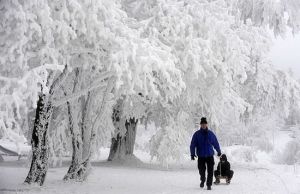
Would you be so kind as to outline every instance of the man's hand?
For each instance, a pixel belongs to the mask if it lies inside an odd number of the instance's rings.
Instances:
[[[221,152],[218,152],[217,156],[220,157],[222,155]]]
[[[191,160],[195,160],[195,155],[191,155]]]

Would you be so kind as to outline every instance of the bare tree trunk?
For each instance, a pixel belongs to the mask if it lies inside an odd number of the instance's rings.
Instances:
[[[127,120],[125,125],[126,129],[126,132],[124,136],[117,134],[117,136],[113,138],[112,137],[112,142],[109,156],[108,161],[119,160],[126,159],[124,158],[133,156],[134,147],[136,136],[137,120],[134,118],[130,118],[130,119],[128,122]]]
[[[134,118],[131,118],[128,120],[121,118],[123,105],[123,101],[119,100],[114,108],[113,115],[113,119],[114,125],[116,128],[116,137],[112,137],[112,143],[110,149],[110,153],[108,159],[108,161],[118,160],[122,160],[126,158],[126,157],[130,157],[133,156],[134,147],[136,136],[136,132],[137,124],[138,120]],[[120,133],[123,127],[126,130],[124,136]]]
[[[38,99],[37,106],[34,126],[33,130],[31,144],[32,142],[32,151],[33,151],[31,167],[29,172],[24,182],[31,184],[32,183],[38,183],[39,185],[43,185],[48,167],[49,149],[47,131],[52,113],[53,107],[44,94],[40,94]]]
[[[133,155],[134,148],[136,137],[137,124],[138,120],[134,118],[130,118],[128,122],[128,119],[125,124],[126,129],[127,131],[125,137],[126,155]]]

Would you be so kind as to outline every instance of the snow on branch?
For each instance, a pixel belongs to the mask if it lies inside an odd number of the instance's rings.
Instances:
[[[55,79],[50,87],[49,94],[51,94],[51,96],[54,92],[60,85],[67,76],[68,68],[68,67],[66,64],[65,67],[63,71],[57,78],[58,79]]]
[[[74,93],[68,96],[62,98],[58,100],[54,100],[53,105],[56,106],[56,107],[66,103],[77,99],[82,96],[87,94],[87,93],[96,89],[99,88],[99,90],[102,90],[106,88],[107,84],[104,80],[112,76],[112,72],[105,72],[100,75],[98,80],[97,80],[91,85],[85,89],[81,90],[80,92]]]
[[[98,121],[100,117],[101,118],[104,112],[104,109],[107,101],[109,97],[109,93],[112,91],[114,84],[116,80],[116,78],[115,77],[111,77],[108,82],[107,86],[104,92],[103,98],[101,104],[101,105],[97,110],[97,114],[95,115],[97,115],[93,122],[92,126],[92,130],[95,130],[95,126],[97,119]]]

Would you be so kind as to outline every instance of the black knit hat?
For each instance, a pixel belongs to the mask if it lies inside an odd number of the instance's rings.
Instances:
[[[220,158],[221,161],[227,161],[227,156],[224,154],[222,154]]]
[[[202,117],[200,123],[201,124],[207,124],[207,121],[205,117]]]

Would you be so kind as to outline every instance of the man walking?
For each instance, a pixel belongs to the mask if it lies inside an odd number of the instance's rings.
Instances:
[[[207,187],[207,190],[211,190],[212,180],[213,182],[214,162],[214,152],[213,148],[217,151],[217,155],[221,157],[221,152],[219,144],[217,139],[214,133],[210,130],[208,128],[207,122],[205,117],[201,118],[200,126],[201,126],[199,130],[195,132],[192,138],[191,145],[190,144],[191,160],[195,160],[196,155],[195,154],[195,149],[197,150],[198,162],[198,167],[201,181],[200,186],[203,189],[206,178],[205,174],[206,168],[207,166],[207,179],[206,183]]]

